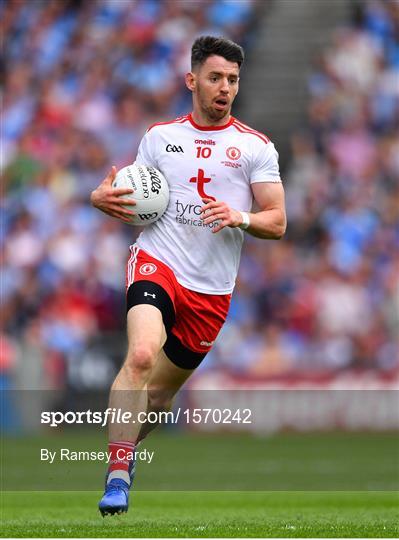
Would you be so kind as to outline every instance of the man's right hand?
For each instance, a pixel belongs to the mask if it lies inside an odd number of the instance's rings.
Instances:
[[[123,198],[119,196],[134,193],[134,189],[120,188],[113,188],[112,184],[116,176],[117,171],[115,166],[113,166],[107,176],[102,182],[91,194],[90,200],[92,205],[107,214],[128,223],[135,214],[136,213],[123,207],[126,205],[130,205],[134,206],[136,203],[133,199]]]

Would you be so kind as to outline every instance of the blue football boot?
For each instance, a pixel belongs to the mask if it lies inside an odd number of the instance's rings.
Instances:
[[[129,468],[130,484],[121,478],[112,478],[108,483],[108,474],[107,474],[104,494],[98,505],[100,511],[103,517],[107,515],[121,514],[127,512],[129,503],[129,490],[133,482],[136,466],[135,462],[132,462]]]
[[[106,486],[104,494],[99,504],[99,509],[103,517],[108,514],[112,515],[127,512],[129,501],[129,484],[123,480],[118,478],[113,478]]]

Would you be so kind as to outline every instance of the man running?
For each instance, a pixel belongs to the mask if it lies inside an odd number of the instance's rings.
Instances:
[[[112,386],[109,406],[132,412],[136,417],[142,411],[157,411],[168,410],[176,393],[209,352],[226,318],[238,269],[244,231],[260,239],[280,239],[285,232],[286,222],[283,187],[280,179],[277,151],[267,136],[247,126],[231,115],[231,107],[238,92],[240,68],[244,59],[244,50],[228,39],[204,36],[197,39],[192,46],[191,70],[185,77],[186,86],[192,92],[193,112],[169,122],[160,122],[150,127],[142,139],[135,164],[152,166],[160,170],[168,180],[170,195],[168,208],[161,219],[146,228],[130,248],[131,254],[127,268],[127,319],[128,351],[121,369]],[[121,424],[109,425],[109,451],[111,455],[104,495],[98,505],[102,515],[127,512],[129,493],[134,473],[134,451],[138,443],[155,426],[137,423]],[[93,206],[114,217],[127,221],[134,212],[134,200],[130,211],[123,208],[129,201],[119,196],[129,194],[131,190],[111,188],[117,171],[113,166],[109,174],[91,196]],[[250,212],[254,200],[260,211]]]

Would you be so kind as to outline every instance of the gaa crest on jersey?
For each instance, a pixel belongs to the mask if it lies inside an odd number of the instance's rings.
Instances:
[[[229,159],[234,160],[238,160],[241,156],[241,151],[236,147],[228,147],[226,151],[226,154]]]
[[[166,152],[178,152],[184,153],[184,151],[181,145],[177,145],[169,144],[166,147]]]
[[[152,274],[157,270],[157,266],[155,264],[151,263],[144,263],[146,264],[142,264],[139,269],[139,273],[143,275],[148,275]]]

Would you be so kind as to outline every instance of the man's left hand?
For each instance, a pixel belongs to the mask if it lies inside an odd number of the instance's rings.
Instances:
[[[210,224],[216,221],[220,221],[221,222],[212,229],[212,233],[216,233],[218,232],[227,226],[232,228],[237,227],[241,224],[243,220],[240,212],[229,207],[225,202],[203,198],[202,200],[205,204],[201,209],[201,215],[200,217],[206,225]]]

